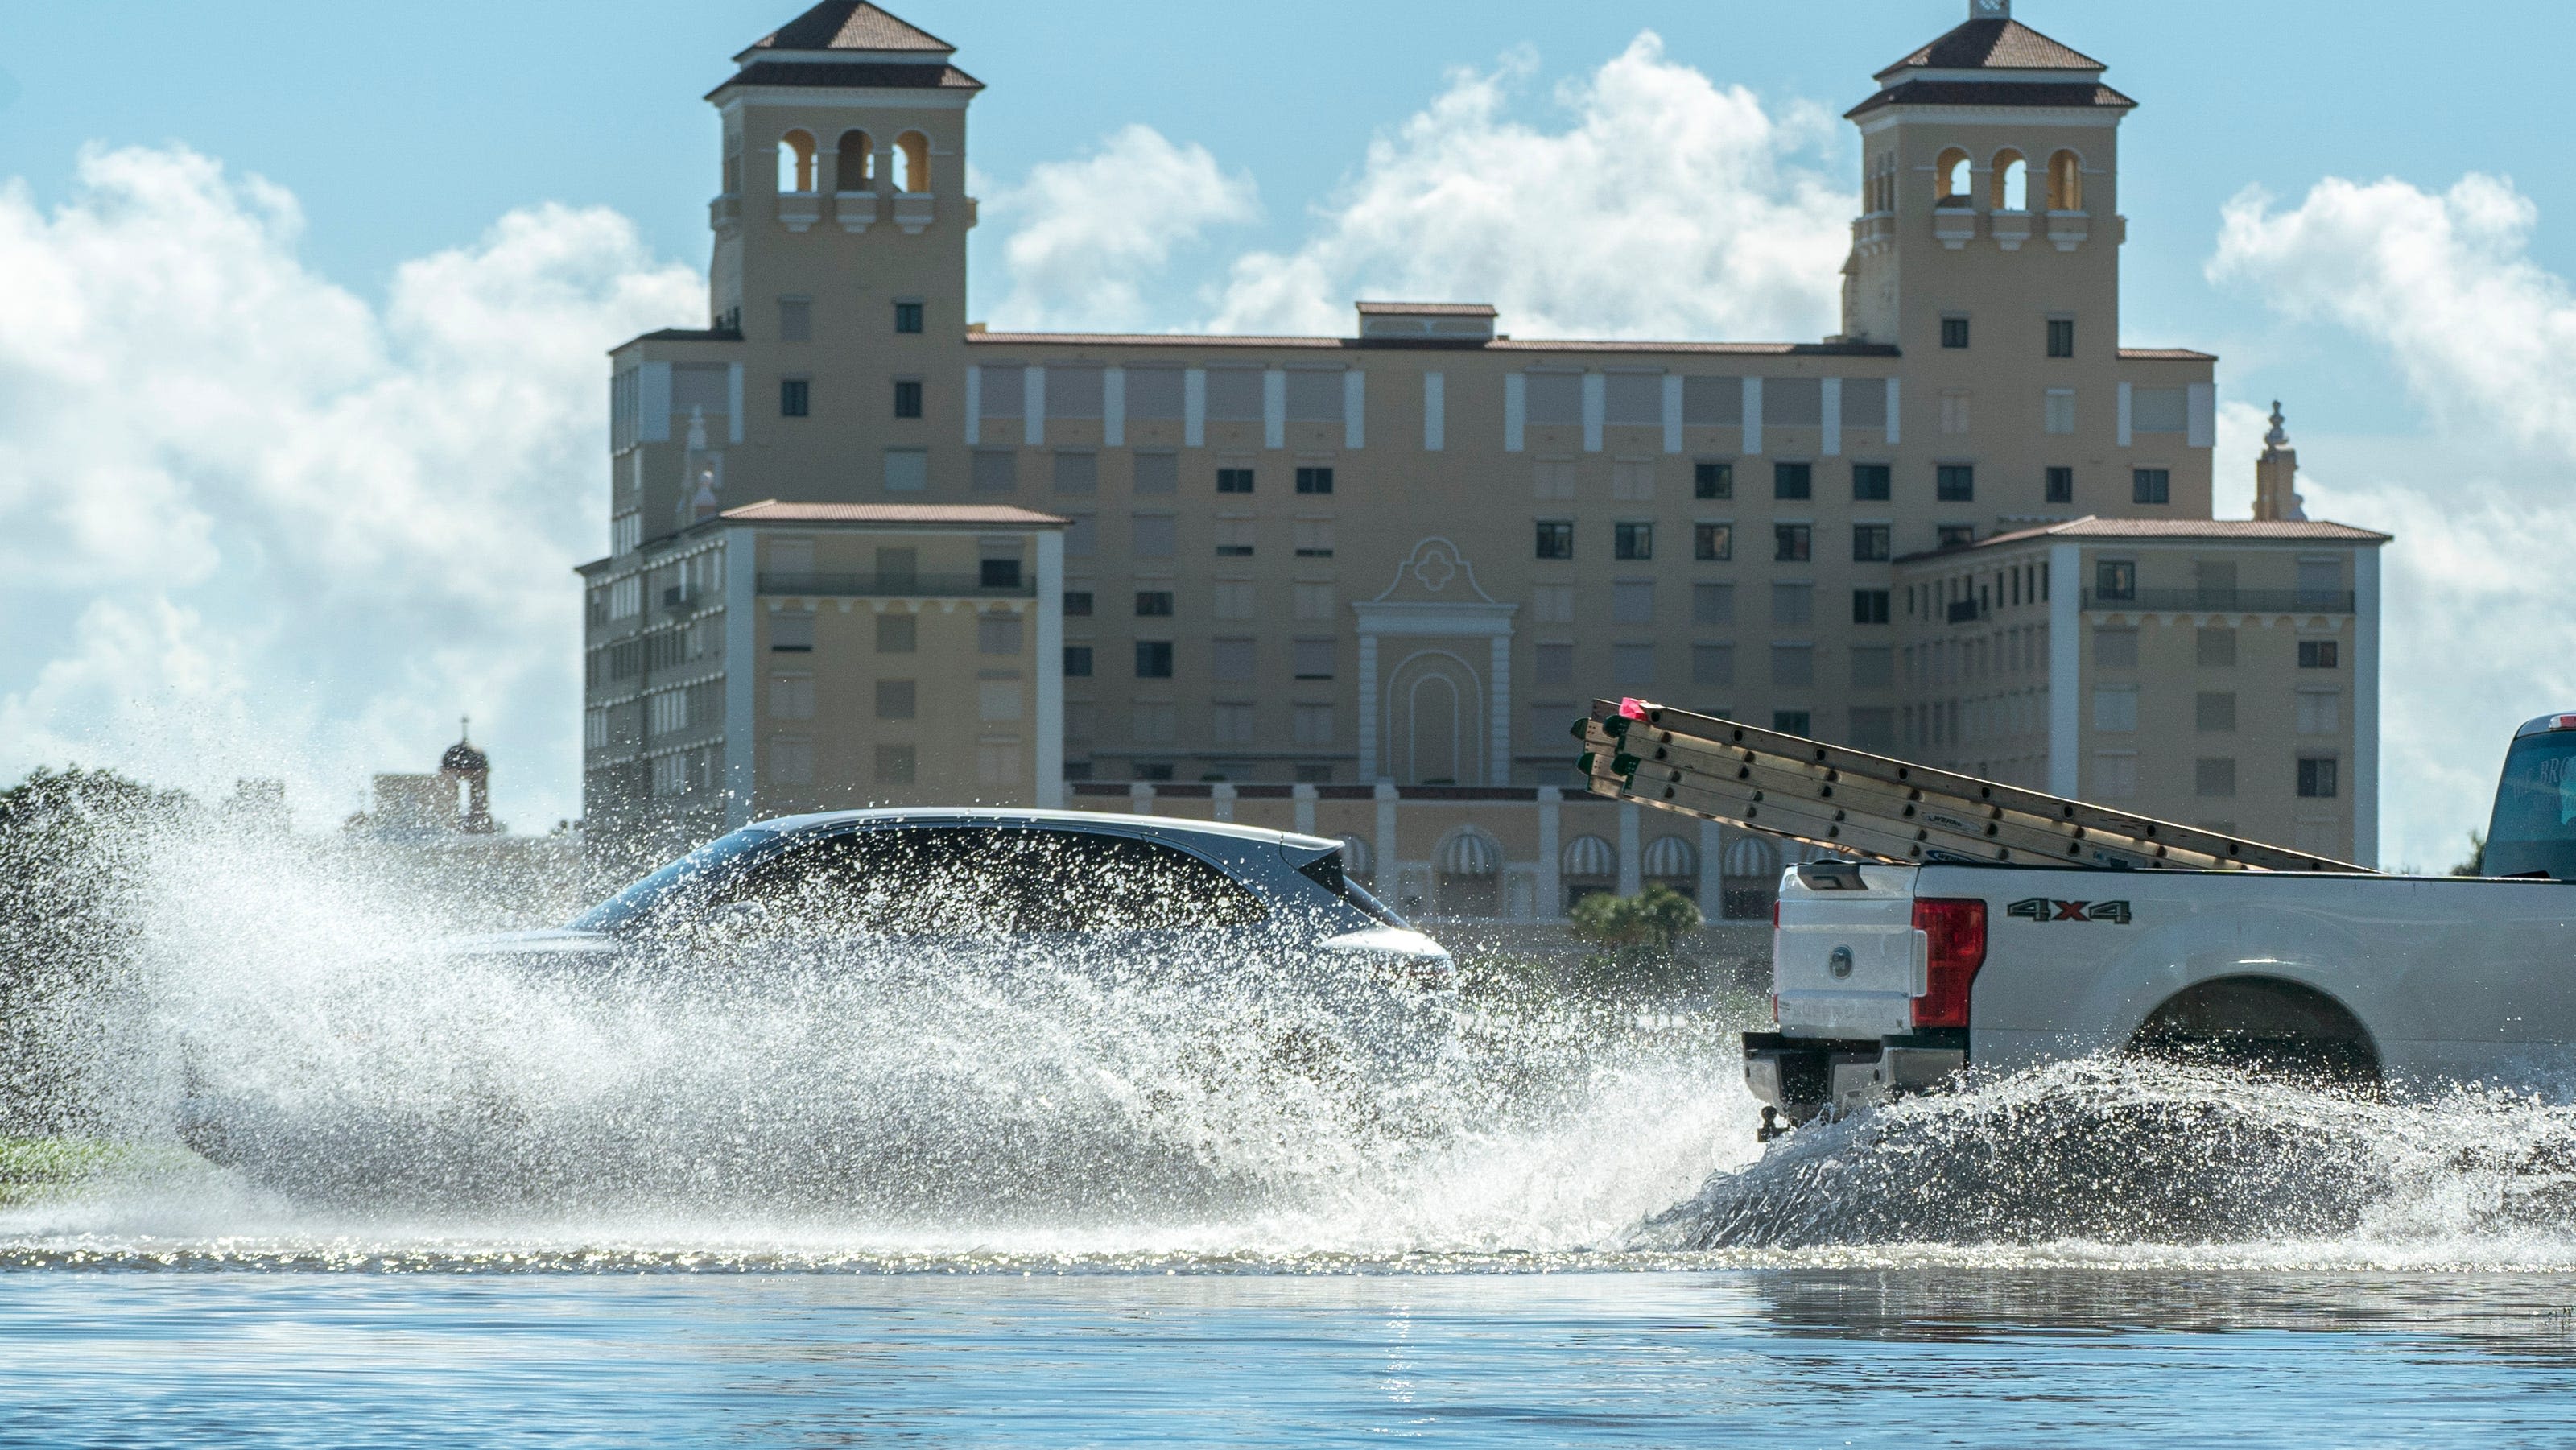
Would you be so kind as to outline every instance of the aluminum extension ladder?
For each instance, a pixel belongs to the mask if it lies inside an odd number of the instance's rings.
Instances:
[[[2240,870],[2369,873],[2370,868],[2149,818],[1640,700],[1595,700],[1590,714],[1573,727],[1586,749],[1578,764],[1592,793],[1791,838],[1829,850],[1897,864],[1951,862],[2123,869]]]

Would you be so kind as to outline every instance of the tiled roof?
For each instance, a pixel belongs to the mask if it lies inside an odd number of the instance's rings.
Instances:
[[[1896,357],[1902,355],[1895,345],[1865,343],[1710,342],[1641,340],[1480,339],[1436,339],[1440,345],[1512,352],[1675,353],[1780,356]],[[1424,340],[1297,336],[1262,336],[1207,334],[1009,333],[987,332],[966,334],[969,344],[1024,346],[1159,346],[1228,348],[1367,349],[1418,342]]]
[[[2217,355],[2190,349],[2174,348],[2120,348],[2117,355],[2123,360],[2142,361],[2197,361],[2216,362]]]
[[[1355,303],[1358,312],[1367,315],[1452,316],[1490,317],[1497,316],[1497,309],[1489,304],[1422,302],[1364,301]]]
[[[672,342],[695,341],[718,342],[741,342],[744,336],[739,329],[692,329],[670,328],[639,335],[631,342]]]
[[[734,85],[823,88],[932,89],[981,90],[984,84],[954,66],[938,64],[913,64],[882,62],[808,62],[758,61],[745,65],[737,74],[706,94],[711,97]]]
[[[1905,69],[1994,69],[2103,71],[2106,66],[2016,21],[2008,19],[1969,20],[1876,74],[1879,79]]]
[[[2243,542],[2342,542],[2380,544],[2391,541],[2393,535],[2329,521],[2109,518],[2089,516],[2078,519],[1993,535],[1968,546],[1904,555],[1897,562],[1931,559],[2032,542],[2041,539],[2094,540],[2186,539]]]
[[[749,50],[831,50],[918,51],[945,55],[953,52],[954,47],[864,0],[825,0],[751,46]]]
[[[1907,105],[2132,109],[2137,103],[2109,86],[2093,82],[2055,83],[1916,80],[1903,82],[1880,91],[1844,114],[1851,119],[1888,106]]]
[[[723,511],[721,518],[745,522],[903,524],[1015,527],[1051,527],[1069,524],[1065,517],[1011,506],[786,502],[770,499]]]

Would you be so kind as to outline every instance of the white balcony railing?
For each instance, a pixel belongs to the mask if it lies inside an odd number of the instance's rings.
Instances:
[[[780,221],[790,232],[805,232],[819,220],[821,212],[821,198],[818,192],[787,192],[777,196],[777,214]]]
[[[845,192],[836,193],[834,199],[835,218],[848,233],[861,234],[871,225],[880,220],[879,200],[875,192]]]

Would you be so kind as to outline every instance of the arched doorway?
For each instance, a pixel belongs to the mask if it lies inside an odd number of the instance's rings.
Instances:
[[[1482,678],[1464,658],[1445,650],[1424,650],[1407,657],[1393,670],[1387,695],[1389,758],[1394,780],[1404,784],[1431,785],[1480,784],[1486,779],[1484,752],[1485,709]]]

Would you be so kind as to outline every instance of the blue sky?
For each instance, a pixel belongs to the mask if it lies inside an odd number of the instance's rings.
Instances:
[[[701,263],[714,130],[700,95],[729,72],[728,56],[796,11],[795,0],[622,0],[618,3],[379,5],[89,0],[0,8],[0,60],[18,94],[0,114],[0,174],[27,177],[41,200],[61,195],[81,144],[181,142],[286,186],[311,218],[303,254],[342,285],[374,292],[399,261],[467,241],[509,208],[547,200],[607,206],[634,220],[657,254]],[[1803,98],[1838,112],[1868,94],[1870,73],[1957,21],[1962,0],[1540,4],[1424,0],[1272,6],[916,0],[892,8],[959,47],[959,62],[991,87],[975,106],[974,163],[988,177],[1015,178],[1139,122],[1256,178],[1263,216],[1181,256],[1165,287],[1177,298],[1243,247],[1292,245],[1314,204],[1357,168],[1369,138],[1433,98],[1446,71],[1529,47],[1539,67],[1516,101],[1543,118],[1552,82],[1597,66],[1645,28],[1663,36],[1669,57],[1775,102]],[[2576,22],[2566,6],[2522,0],[2447,13],[2403,3],[2156,4],[2024,0],[2019,18],[2110,64],[2109,80],[2143,102],[2123,131],[2128,341],[2227,349],[2248,324],[2246,301],[2200,276],[2221,203],[2250,183],[2292,196],[2326,175],[2445,186],[2469,169],[2507,176],[2549,216],[2562,212],[2576,178],[2541,99],[2555,92]],[[2279,371],[2230,369],[2232,390],[2294,393],[2302,421],[2337,429],[2383,425],[2385,380],[2341,348],[2293,348]],[[2566,275],[2576,230],[2538,236],[2534,258]],[[992,234],[979,239],[978,297],[1001,297]]]
[[[518,765],[501,805],[529,825],[576,811],[569,562],[596,549],[598,352],[628,330],[697,318],[715,123],[698,97],[795,5],[738,0],[408,6],[91,0],[0,8],[0,310],[0,511],[0,607],[29,625],[0,643],[0,775],[73,751],[172,776],[258,767],[289,775],[308,820],[352,807],[365,772],[427,760],[466,707]],[[2389,852],[2430,864],[2476,819],[2510,721],[2576,703],[2576,677],[2535,646],[2566,618],[2564,482],[2576,462],[2574,170],[2547,112],[2576,22],[2561,6],[2022,2],[2019,18],[2110,64],[2109,81],[2143,102],[2123,130],[2125,341],[2216,350],[2225,399],[2287,399],[2318,511],[2409,533],[2392,556]],[[1838,112],[1869,93],[1869,73],[1956,22],[1965,2],[1208,5],[915,0],[891,8],[951,41],[989,89],[975,106],[976,314],[994,321],[1173,327],[1312,314],[1245,294],[1246,268],[1331,295],[1443,274],[1442,256],[1401,258],[1370,198],[1417,188],[1449,158],[1533,138],[1657,135],[1601,91],[1644,75],[1683,99],[1668,125],[1745,165],[1711,208],[1809,258],[1782,296],[1611,297],[1593,318],[1507,255],[1459,262],[1457,292],[1492,291],[1524,333],[1798,336],[1821,332],[1856,147]],[[1566,227],[1618,230],[1622,216],[1575,217],[1535,185],[1492,228],[1543,253]],[[2242,492],[2252,442],[2241,411],[2222,432],[2221,498]],[[1067,258],[1135,214],[1164,220],[1103,262]],[[228,721],[280,742],[266,761],[213,751]],[[1142,157],[1160,189],[1121,198],[1093,183]],[[150,420],[106,363],[150,377]],[[2270,202],[2226,215],[2249,186]],[[466,427],[455,397],[488,399]]]

